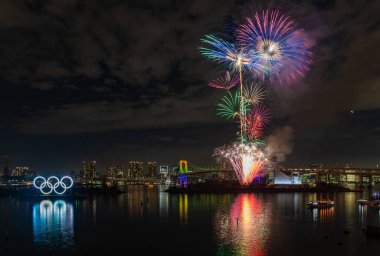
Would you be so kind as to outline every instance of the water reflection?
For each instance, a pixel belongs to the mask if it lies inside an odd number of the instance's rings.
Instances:
[[[180,194],[179,197],[179,211],[180,223],[183,224],[187,224],[188,214],[188,198],[187,194]]]
[[[375,208],[371,206],[365,205],[358,205],[358,213],[359,223],[361,223],[363,225],[371,224],[372,225],[380,225],[380,209]]]
[[[312,211],[313,221],[316,222],[333,222],[334,218],[334,207],[330,207],[331,208],[314,208],[310,211]]]
[[[358,206],[359,214],[359,221],[361,224],[365,224],[365,217],[367,214],[367,209],[364,205],[360,205]]]
[[[168,218],[169,206],[169,194],[167,193],[159,193],[159,212],[161,220],[166,219]]]
[[[73,211],[73,206],[69,203],[67,203],[63,200],[58,200],[54,201],[48,200],[44,200],[39,203],[34,204],[33,209],[33,231],[34,243],[41,245],[59,245],[65,247],[69,247],[74,245]]]
[[[254,194],[239,194],[236,198],[229,210],[225,212],[221,211],[217,213],[215,220],[215,229],[219,242],[219,255],[232,254],[258,256],[266,255],[264,246],[268,237],[269,232],[268,228],[270,219],[267,215],[267,211],[263,208],[262,203]]]

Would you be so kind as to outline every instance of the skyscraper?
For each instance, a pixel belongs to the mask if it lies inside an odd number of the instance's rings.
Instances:
[[[97,178],[97,172],[96,165],[96,161],[92,161],[89,163],[90,173],[90,178],[92,179]]]
[[[148,176],[151,177],[156,177],[157,173],[157,163],[155,162],[148,162]]]
[[[143,167],[143,162],[134,161],[130,161],[128,167],[128,177],[133,179],[142,178],[144,176]]]
[[[84,180],[93,179],[97,177],[96,165],[96,161],[92,161],[88,162],[87,161],[83,161],[82,163],[81,174],[81,178]]]
[[[87,162],[85,161],[83,161],[82,164],[81,168],[80,175],[83,180],[85,180],[89,178],[89,166]]]

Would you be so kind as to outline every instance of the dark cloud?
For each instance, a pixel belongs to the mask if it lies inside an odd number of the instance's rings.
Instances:
[[[310,38],[309,44],[314,54],[312,69],[303,80],[295,84],[269,87],[269,96],[274,119],[269,134],[278,127],[291,126],[294,130],[294,151],[289,158],[289,163],[331,162],[356,155],[362,165],[376,162],[375,154],[367,157],[366,146],[380,140],[377,115],[379,108],[380,85],[379,70],[380,22],[378,16],[380,5],[378,1],[329,1],[325,0],[295,1],[284,0],[272,1],[178,1],[174,0],[160,1],[41,1],[37,0],[23,1],[4,0],[0,2],[0,105],[2,140],[0,151],[25,157],[26,153],[19,153],[23,139],[32,145],[43,148],[36,140],[54,140],[67,157],[64,161],[73,162],[92,154],[103,160],[131,153],[133,157],[149,153],[153,158],[174,159],[180,156],[179,150],[188,155],[198,156],[198,162],[211,164],[212,147],[226,143],[234,137],[234,124],[229,124],[215,117],[215,103],[221,93],[207,87],[207,82],[224,69],[202,59],[197,50],[202,34],[219,32],[229,39],[234,37],[234,29],[244,16],[267,7],[278,8],[295,17],[299,25],[304,28]],[[77,144],[65,144],[62,139],[73,135],[83,147],[81,151],[72,150]],[[144,142],[141,146],[133,137],[145,137],[150,134],[149,146]],[[369,144],[346,149],[354,142],[358,143],[359,139]],[[111,133],[116,133],[126,141],[120,145]],[[100,144],[109,138],[109,145],[104,151]],[[87,141],[87,136],[98,142],[94,145]],[[59,154],[59,149],[46,151],[50,154]],[[350,110],[355,110],[354,116],[348,115]],[[179,149],[175,147],[179,144],[185,145]],[[79,157],[68,157],[74,154]]]
[[[64,105],[58,108],[51,108],[36,114],[32,117],[20,120],[17,125],[17,129],[24,133],[37,134],[67,134],[91,132],[99,132],[116,130],[148,128],[179,126],[197,124],[221,123],[221,120],[215,117],[213,107],[204,107],[210,105],[201,100],[171,98],[167,97],[145,107],[140,106],[135,103],[112,102],[114,103],[101,102]],[[210,99],[203,99],[208,101]]]

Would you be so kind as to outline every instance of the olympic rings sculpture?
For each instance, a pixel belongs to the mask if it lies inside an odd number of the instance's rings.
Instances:
[[[34,179],[33,184],[35,188],[39,189],[42,194],[47,195],[51,194],[54,191],[56,194],[61,195],[65,193],[67,189],[70,189],[73,185],[73,181],[71,177],[67,176],[65,176],[60,179],[58,177],[54,176],[50,176],[47,180],[43,177],[42,176],[38,176]],[[62,192],[60,189],[57,188],[62,188]]]

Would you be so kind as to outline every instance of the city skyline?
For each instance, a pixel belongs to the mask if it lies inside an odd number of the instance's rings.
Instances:
[[[159,174],[159,167],[172,167],[178,165],[178,163],[163,163],[161,164],[155,161],[147,161],[147,162],[135,160],[118,161],[114,162],[100,163],[95,160],[84,160],[78,164],[78,167],[74,169],[69,169],[61,171],[61,174],[73,174],[90,179],[97,177],[104,176],[129,176],[130,168],[131,163],[136,163],[141,165],[142,175],[148,177],[152,177]],[[54,170],[46,171],[42,171],[28,165],[17,165],[17,163],[12,164],[11,157],[7,155],[3,155],[1,158],[0,171],[0,175],[11,176],[22,176],[22,172],[36,172],[40,174],[51,174],[58,173]],[[4,174],[7,172],[9,174]]]
[[[217,1],[194,1],[185,4],[124,2],[103,3],[96,1],[81,3],[2,1],[0,5],[0,31],[3,35],[0,46],[4,53],[0,62],[0,101],[2,105],[0,109],[0,155],[11,155],[11,163],[47,172],[53,171],[60,172],[76,169],[83,159],[95,159],[105,167],[108,162],[127,161],[131,159],[147,162],[152,160],[165,163],[175,163],[182,158],[202,167],[216,165],[212,155],[213,149],[234,139],[236,125],[215,116],[215,104],[220,95],[206,84],[223,71],[204,60],[199,54],[200,40],[203,34],[219,31],[226,37],[233,37],[232,29],[249,10],[268,8],[266,1],[228,1],[221,3]],[[277,102],[273,106],[272,121],[263,138],[280,146],[284,154],[283,166],[308,166],[314,164],[345,166],[376,167],[380,162],[378,86],[377,69],[378,51],[363,54],[361,49],[377,49],[379,25],[377,16],[378,2],[347,4],[343,1],[310,1],[295,9],[293,1],[274,1],[273,6],[290,13],[308,33],[310,48],[314,56],[311,70],[300,83],[270,88],[270,99]],[[17,14],[17,23],[9,13]]]

